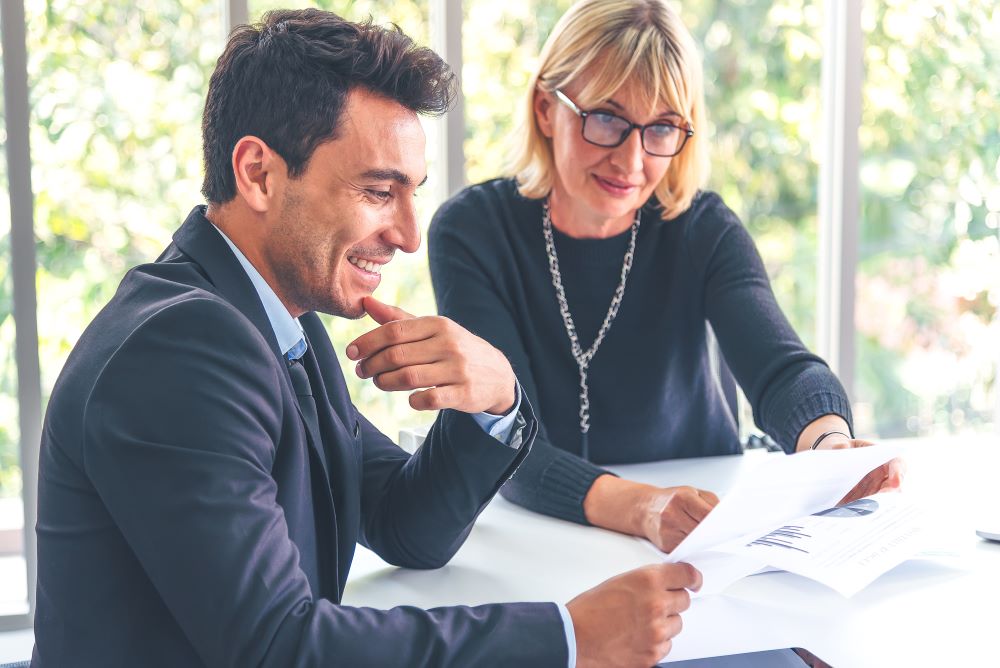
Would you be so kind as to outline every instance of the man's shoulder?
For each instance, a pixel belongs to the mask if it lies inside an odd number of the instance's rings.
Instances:
[[[120,398],[144,396],[154,389],[172,397],[188,394],[186,388],[209,385],[224,374],[243,369],[254,369],[264,378],[272,378],[264,369],[274,358],[265,339],[239,310],[219,295],[189,266],[158,264],[137,266],[126,275],[113,298],[85,329],[67,359],[53,389],[46,417],[46,440],[60,443],[66,451],[79,455],[85,423],[94,395],[100,393]]]
[[[205,317],[240,320],[238,310],[227,300],[219,294],[198,265],[192,262],[158,262],[136,266],[127,273],[113,298],[88,328],[95,328],[107,332],[109,327],[117,331],[122,340],[131,332],[164,319],[175,321],[189,318],[196,321]],[[249,320],[242,318],[249,325]]]
[[[87,384],[92,383],[113,357],[122,354],[144,354],[156,341],[184,347],[195,347],[202,341],[230,341],[246,331],[245,336],[260,339],[261,346],[266,350],[267,345],[249,319],[217,292],[197,266],[189,262],[158,263],[136,266],[126,274],[114,296],[85,329],[66,362],[62,375]],[[134,345],[138,341],[144,341],[145,345]]]

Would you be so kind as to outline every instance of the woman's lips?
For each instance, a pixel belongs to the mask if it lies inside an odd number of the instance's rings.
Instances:
[[[613,179],[608,179],[595,174],[594,179],[601,188],[612,195],[621,196],[627,195],[633,192],[638,186]]]

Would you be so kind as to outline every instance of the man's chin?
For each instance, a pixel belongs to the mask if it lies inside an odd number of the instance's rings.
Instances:
[[[337,300],[329,304],[328,308],[322,310],[331,315],[347,319],[356,320],[365,316],[366,312],[363,303],[363,297],[369,295],[359,295],[349,299]]]

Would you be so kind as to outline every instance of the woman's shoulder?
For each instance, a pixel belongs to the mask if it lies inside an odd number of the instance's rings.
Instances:
[[[465,235],[491,235],[507,233],[521,221],[530,216],[533,209],[539,206],[538,201],[527,198],[520,194],[515,180],[511,178],[497,178],[466,187],[443,203],[432,218],[429,233],[431,237],[445,233],[461,231]]]
[[[467,186],[444,202],[434,215],[434,221],[452,222],[464,218],[470,213],[480,214],[470,220],[502,215],[508,208],[530,201],[519,194],[515,180],[511,178],[497,178]]]
[[[743,223],[733,210],[727,205],[718,193],[708,190],[701,190],[696,194],[688,208],[671,221],[665,221],[682,227],[684,238],[690,242],[703,241],[723,236],[731,232],[735,229],[744,229]]]
[[[714,191],[702,190],[697,193],[688,209],[667,224],[673,223],[681,226],[681,236],[684,245],[692,260],[706,262],[715,254],[724,240],[737,241],[737,245],[742,246],[750,239],[747,230],[738,216],[724,201],[720,195]]]
[[[741,222],[734,212],[725,203],[719,194],[710,190],[701,190],[696,193],[689,207],[673,220],[691,230],[699,228],[723,229],[733,225],[742,226]]]

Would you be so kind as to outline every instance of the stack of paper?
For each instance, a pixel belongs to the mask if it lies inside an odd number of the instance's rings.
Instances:
[[[903,453],[902,446],[878,445],[847,450],[815,451],[765,458],[758,467],[751,469],[677,548],[664,558],[671,562],[689,562],[701,571],[705,582],[699,595],[719,592],[737,579],[768,568],[781,569],[814,579],[847,596],[855,594],[883,573],[927,548],[933,534],[934,514],[903,492],[882,493],[838,508],[836,504],[870,471]]]

